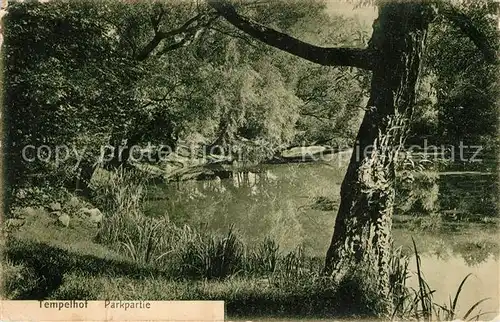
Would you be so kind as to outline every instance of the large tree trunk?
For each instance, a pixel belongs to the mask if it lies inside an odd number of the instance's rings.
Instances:
[[[357,136],[357,145],[353,152],[341,189],[341,201],[330,246],[327,253],[324,272],[341,276],[347,272],[349,268],[366,262],[374,275],[378,277],[379,288],[382,298],[389,298],[389,264],[392,218],[395,193],[394,189],[395,163],[399,147],[403,144],[408,124],[412,114],[423,49],[429,22],[423,4],[414,3],[387,3],[379,7],[379,18],[375,21],[370,47],[375,49],[377,60],[373,68],[371,95],[366,112]],[[389,311],[392,305],[388,299],[385,310]]]
[[[113,145],[112,158],[103,166],[109,170],[116,169],[120,167],[124,168],[129,166],[129,162],[131,155],[131,148],[139,143],[143,136],[141,132],[140,134],[136,134],[131,136],[126,140],[126,144],[124,146],[122,138],[118,138],[112,137],[111,141]]]
[[[90,183],[96,168],[94,162],[88,159],[83,159],[80,164],[77,175],[73,184],[74,186],[75,192],[79,194],[84,197],[90,197],[91,191]]]

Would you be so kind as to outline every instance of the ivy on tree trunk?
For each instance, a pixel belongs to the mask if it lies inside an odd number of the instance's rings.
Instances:
[[[361,125],[357,135],[356,146],[351,157],[346,174],[341,187],[341,201],[336,220],[333,237],[326,256],[325,273],[340,272],[345,268],[369,260],[376,271],[379,281],[380,292],[385,296],[389,296],[389,262],[392,242],[391,231],[395,194],[394,186],[395,178],[395,165],[399,149],[404,143],[415,100],[415,94],[429,22],[424,6],[417,3],[389,3],[380,7],[379,18],[375,21],[370,46],[377,54],[373,70],[370,99]]]

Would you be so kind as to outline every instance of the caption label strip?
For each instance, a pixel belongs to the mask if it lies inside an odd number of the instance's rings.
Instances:
[[[7,321],[128,321],[216,321],[220,322],[224,321],[224,301],[113,301],[109,300],[103,301],[79,301],[75,300],[69,301],[30,301],[2,300],[0,304],[0,321]]]

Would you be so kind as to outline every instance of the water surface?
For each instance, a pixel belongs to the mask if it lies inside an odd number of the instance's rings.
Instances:
[[[342,179],[347,158],[324,163],[266,165],[255,169],[251,172],[233,172],[228,178],[211,180],[178,182],[151,189],[152,200],[148,204],[146,211],[151,216],[168,215],[175,223],[206,227],[216,231],[225,231],[232,226],[237,229],[247,244],[252,245],[270,235],[278,242],[284,252],[292,250],[300,245],[308,255],[323,257],[332,235]],[[396,223],[393,232],[395,244],[404,248],[405,253],[412,254],[412,237],[414,237],[422,259],[423,272],[431,288],[436,289],[435,300],[440,303],[447,303],[449,294],[454,295],[462,279],[469,273],[473,274],[464,287],[459,305],[464,314],[473,303],[483,298],[490,297],[481,307],[484,311],[499,311],[499,260],[498,231],[492,223],[460,223],[436,231],[416,230]],[[494,176],[479,175],[474,179],[469,173],[463,181],[456,175],[439,177],[438,201],[447,209],[452,208],[459,214],[475,208],[475,215],[488,216],[492,206],[486,203],[484,196],[492,191],[491,185],[495,182]],[[416,278],[410,278],[410,285],[416,286]],[[415,261],[412,257],[411,268],[415,272]],[[467,202],[456,203],[467,198]],[[493,314],[483,318],[494,318]]]

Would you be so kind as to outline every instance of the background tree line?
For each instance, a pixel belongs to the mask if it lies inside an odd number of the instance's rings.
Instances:
[[[349,67],[323,67],[269,47],[233,28],[202,2],[167,1],[130,3],[121,1],[68,1],[56,0],[41,4],[36,1],[11,3],[5,19],[5,99],[8,146],[7,165],[10,186],[45,184],[73,186],[89,180],[103,145],[163,144],[174,147],[180,143],[196,144],[200,149],[216,145],[241,147],[252,150],[256,143],[267,148],[265,156],[257,149],[253,157],[262,160],[285,147],[304,144],[352,145],[361,119],[368,91],[370,73]],[[431,27],[424,69],[410,142],[427,137],[438,143],[453,143],[460,139],[477,142],[492,148],[496,146],[495,133],[498,86],[496,66],[488,65],[469,39],[443,18]],[[366,46],[369,29],[355,19],[329,15],[325,10],[326,1],[298,1],[244,2],[238,5],[242,14],[316,45],[340,44],[347,47]],[[22,148],[29,144],[54,146],[63,144],[86,150],[86,157],[75,169],[76,159],[56,168],[54,162],[27,162],[21,158]],[[489,0],[466,5],[467,13],[488,27],[487,14],[494,10]],[[125,148],[120,163],[117,157],[103,166],[114,167],[123,164],[128,152]]]
[[[173,147],[180,142],[190,142],[202,146],[235,146],[258,142],[272,152],[290,145],[339,142],[350,143],[361,113],[367,75],[348,68],[323,68],[270,48],[234,30],[207,9],[193,2],[174,1],[129,3],[117,1],[56,1],[41,4],[37,2],[11,3],[5,21],[5,40],[6,98],[9,175],[11,186],[34,183],[68,184],[80,173],[90,175],[102,145],[164,144]],[[328,16],[323,2],[278,1],[266,6],[245,6],[247,13],[261,20],[274,22],[278,27],[319,43],[337,42],[361,46],[366,33],[355,20]],[[76,172],[64,167],[55,169],[53,162],[27,162],[21,158],[22,149],[28,144],[54,146],[63,144],[86,150],[86,157]],[[123,163],[113,160],[105,166],[117,166]],[[75,163],[70,160],[66,163],[73,168]]]

